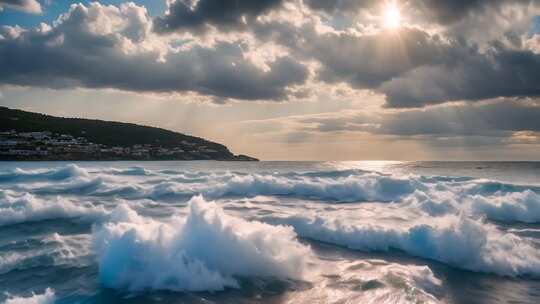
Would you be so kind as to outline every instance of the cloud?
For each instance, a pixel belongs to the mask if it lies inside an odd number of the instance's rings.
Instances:
[[[249,51],[249,46],[234,42],[216,41],[214,45],[206,46],[196,44],[176,48],[151,32],[152,22],[144,8],[131,3],[116,7],[92,3],[87,6],[80,4],[72,5],[69,11],[60,17],[52,27],[46,25],[30,30],[4,26],[0,33],[6,38],[0,40],[0,83],[51,88],[85,87],[92,88],[114,88],[127,91],[169,93],[192,92],[221,99],[266,100],[285,100],[288,95],[288,87],[301,84],[306,80],[308,72],[305,66],[286,55],[268,60],[266,70],[247,59],[244,52]]]
[[[506,2],[502,0],[464,0],[448,1],[426,0],[416,0],[412,5],[416,7],[422,14],[426,15],[433,20],[442,24],[447,24],[456,22],[466,17],[470,14],[484,10],[488,8],[498,7],[501,3]],[[519,0],[517,1],[507,1],[508,2],[525,2]]]
[[[446,47],[438,36],[432,36],[420,30],[411,28],[404,28],[399,34],[389,31],[385,31],[374,34],[359,35],[344,33],[333,33],[315,34],[303,44],[299,46],[303,52],[310,54],[318,60],[323,66],[319,71],[319,78],[327,82],[339,82],[344,81],[357,88],[376,88],[382,83],[400,75],[419,66],[431,64],[439,58],[443,57]]]
[[[447,62],[442,61],[419,67],[382,84],[378,90],[387,96],[387,107],[420,107],[425,105],[464,100],[482,100],[500,97],[535,97],[540,95],[540,55],[536,54],[529,50],[521,50],[511,49],[501,45],[495,44],[483,53],[472,47],[462,47],[458,46],[448,51]]]
[[[362,1],[352,0],[304,0],[304,3],[312,9],[334,14],[339,13],[343,13],[354,12],[360,9],[366,9],[374,7],[379,1],[373,0]]]
[[[193,92],[221,104],[231,99],[278,101],[308,97],[317,83],[336,85],[346,84],[356,90],[369,90],[385,96],[387,108],[411,108],[456,101],[479,101],[501,97],[539,97],[540,55],[535,40],[524,32],[538,8],[533,1],[520,0],[466,1],[447,1],[417,0],[401,3],[405,22],[399,30],[384,30],[379,23],[382,6],[380,1],[265,0],[261,1],[233,0],[215,1],[170,0],[166,14],[151,20],[144,7],[126,3],[118,7],[96,4],[74,5],[51,26],[45,25],[31,30],[5,26],[0,32],[0,83],[51,88],[81,87],[96,88],[112,88],[135,92],[180,93]]]
[[[202,30],[209,25],[213,25],[221,30],[241,27],[245,25],[247,19],[252,19],[282,4],[283,0],[260,0],[256,1],[250,0],[223,0],[219,1],[211,0],[201,0],[197,1],[187,0],[176,0],[169,3],[168,12],[163,16],[155,19],[155,28],[157,32],[170,32],[178,30]]]
[[[459,0],[451,1],[429,0],[410,0],[408,1],[398,1],[397,4],[404,13],[404,15],[409,16],[416,21],[420,20],[431,23],[436,23],[443,26],[449,27],[453,26],[462,21],[484,15],[488,12],[492,12],[499,13],[506,8],[510,6],[516,6],[527,7],[535,4],[535,0]],[[322,11],[328,14],[358,16],[365,17],[365,15],[359,13],[367,13],[373,15],[377,14],[377,11],[382,9],[385,5],[383,1],[369,0],[365,1],[347,0],[304,0],[303,2],[309,7],[317,11]]]
[[[527,6],[528,5],[534,3],[534,0],[459,0],[449,1],[427,0],[416,0],[411,3],[411,7],[415,7],[426,17],[438,23],[446,25],[454,23],[466,18],[476,15],[481,14],[487,10],[500,10],[505,5],[511,5],[515,4]]]
[[[452,101],[475,101],[503,97],[537,97],[540,92],[539,77],[540,55],[536,50],[534,40],[525,35],[525,25],[536,9],[527,10],[527,1],[510,1],[503,4],[506,10],[513,4],[511,12],[499,12],[505,16],[493,15],[503,3],[493,2],[494,9],[485,3],[454,5],[454,11],[474,11],[477,15],[485,12],[486,16],[474,18],[480,20],[476,27],[472,20],[459,24],[484,29],[488,32],[493,28],[503,32],[488,35],[491,41],[475,40],[476,34],[458,27],[438,29],[405,24],[398,30],[388,30],[369,27],[371,21],[354,19],[357,23],[365,22],[358,27],[346,17],[340,18],[334,16],[326,19],[317,15],[304,17],[303,21],[274,18],[253,22],[250,27],[255,37],[263,41],[271,41],[287,48],[294,57],[314,61],[317,67],[314,71],[317,79],[330,84],[346,83],[356,89],[367,89],[386,95],[386,107],[395,108],[420,107]],[[320,3],[314,0],[307,4],[321,9],[333,11],[338,7],[355,5],[346,1]],[[440,10],[454,12],[451,4],[436,4],[430,2],[432,6],[446,6]],[[508,22],[512,13],[519,18],[517,22]],[[487,17],[492,17],[493,25],[483,23]],[[363,3],[368,8],[374,10],[375,4]],[[343,28],[339,24],[344,22],[348,25]],[[517,26],[512,29],[508,24]],[[463,38],[470,36],[475,39]]]
[[[502,100],[483,104],[456,105],[433,107],[422,110],[398,111],[385,117],[385,124],[376,132],[380,133],[406,136],[411,135],[424,135],[457,136],[461,135],[498,136],[507,137],[518,131],[540,131],[540,121],[536,118],[540,113],[540,103],[515,100]]]
[[[22,11],[28,13],[37,14],[41,14],[42,12],[41,6],[39,2],[36,0],[0,0],[0,12],[3,7],[6,7]]]
[[[386,106],[393,108],[421,107],[428,105],[462,100],[475,101],[503,97],[535,97],[540,95],[540,55],[536,50],[533,39],[527,40],[530,49],[520,47],[521,39],[511,35],[491,42],[483,46],[454,37],[446,37],[440,34],[431,34],[417,27],[404,27],[397,31],[379,31],[364,33],[331,30],[319,31],[316,24],[298,27],[285,23],[277,23],[267,26],[261,25],[255,28],[257,34],[263,39],[274,38],[276,42],[288,47],[295,56],[316,61],[319,65],[316,74],[318,79],[333,84],[344,82],[357,89],[370,89],[386,96]],[[503,39],[517,38],[513,45]]]
[[[298,137],[300,133],[304,141],[310,138],[317,139],[326,134],[346,134],[361,133],[379,136],[393,136],[397,138],[419,138],[423,137],[427,139],[447,138],[475,138],[473,144],[479,145],[492,144],[514,144],[519,143],[540,144],[540,121],[536,118],[540,116],[540,101],[513,100],[498,100],[473,104],[455,104],[435,106],[419,109],[370,111],[360,110],[351,110],[320,114],[302,115],[248,122],[244,123],[251,129],[267,134],[272,130],[277,131],[273,134],[281,134],[285,142],[291,136]]]

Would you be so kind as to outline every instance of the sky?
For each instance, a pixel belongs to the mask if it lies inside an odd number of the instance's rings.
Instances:
[[[364,0],[159,0],[121,1],[0,0],[0,105],[20,109],[67,117],[78,117],[130,122],[164,128],[224,143],[235,153],[247,154],[265,160],[540,160],[540,1],[522,0]]]

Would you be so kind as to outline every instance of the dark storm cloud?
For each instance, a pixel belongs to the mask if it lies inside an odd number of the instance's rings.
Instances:
[[[450,106],[400,112],[389,116],[384,125],[379,131],[381,133],[399,135],[453,135],[489,135],[500,134],[506,132],[531,131],[540,132],[540,121],[538,118],[540,114],[540,104],[529,103],[522,101],[503,101],[482,105]]]
[[[356,88],[377,88],[380,84],[419,66],[426,65],[441,59],[445,54],[446,49],[437,36],[431,36],[421,30],[405,28],[399,34],[389,31],[369,35],[357,36],[345,33],[333,33],[314,35],[303,44],[299,46],[303,52],[309,54],[322,63],[322,68],[319,72],[319,78],[327,82],[339,82],[344,81]]]
[[[284,0],[222,0],[218,1],[214,0],[202,0],[196,1],[180,0],[176,0],[169,5],[169,10],[167,14],[154,20],[154,24],[156,32],[170,32],[178,30],[201,30],[207,25],[213,25],[222,30],[238,27],[242,24],[242,18],[250,19],[258,16],[268,11],[273,8],[280,6]]]
[[[540,55],[527,50],[516,50],[494,45],[484,53],[480,53],[476,48],[455,46],[448,50],[447,62],[440,64],[432,64],[423,66],[383,84],[377,89],[387,96],[387,107],[419,107],[429,104],[443,103],[449,101],[489,99],[499,97],[525,97],[540,96]]]
[[[312,9],[324,11],[328,13],[342,13],[349,12],[353,13],[359,9],[364,8],[364,9],[373,7],[375,4],[380,3],[380,1],[374,0],[312,0],[304,0],[304,3]]]
[[[376,89],[382,84],[421,66],[435,64],[449,60],[451,46],[447,41],[443,41],[438,35],[431,35],[421,29],[404,27],[398,31],[381,31],[369,34],[331,31],[319,33],[312,24],[299,27],[282,22],[273,23],[255,24],[252,29],[257,37],[264,40],[271,40],[288,48],[296,57],[304,59],[313,59],[320,63],[320,68],[317,72],[317,76],[320,80],[330,83],[346,82],[354,88],[363,89]]]
[[[0,40],[0,83],[8,84],[58,88],[70,87],[110,88],[141,92],[180,92],[191,91],[215,97],[222,100],[229,98],[251,100],[282,100],[287,98],[287,86],[304,83],[308,73],[306,67],[287,56],[279,57],[268,63],[269,70],[264,70],[244,58],[244,50],[235,43],[219,42],[213,47],[195,46],[177,51],[169,51],[161,59],[157,51],[139,50],[128,51],[130,47],[145,39],[145,31],[143,25],[150,26],[134,10],[141,9],[133,5],[124,7],[122,13],[95,3],[87,7],[80,5],[73,6],[69,14],[65,15],[60,23],[50,30],[41,31],[37,30],[8,34],[4,33],[5,38]],[[124,26],[115,25],[114,32],[96,32],[96,28],[108,28],[103,22],[114,19],[114,14],[119,14]],[[109,13],[108,19],[100,20],[91,19]]]
[[[485,104],[451,105],[401,111],[385,112],[374,115],[362,112],[353,114],[349,113],[330,115],[323,117],[316,117],[302,118],[297,120],[300,124],[305,125],[304,131],[331,132],[346,132],[362,131],[375,134],[405,136],[491,136],[506,137],[510,136],[515,132],[525,131],[540,132],[540,102],[536,102],[517,100],[503,100]]]
[[[29,13],[41,13],[41,8],[40,3],[36,0],[0,0],[0,8],[5,7],[11,8]]]
[[[368,89],[385,95],[387,108],[420,107],[452,101],[475,101],[500,97],[540,97],[540,55],[524,48],[522,33],[506,32],[497,40],[481,44],[450,31],[442,31],[436,34],[420,27],[404,26],[395,30],[340,30],[332,27],[332,19],[301,17],[303,22],[288,20],[279,14],[262,20],[255,18],[272,10],[283,9],[284,16],[296,2],[289,0],[225,0],[175,1],[170,3],[168,13],[152,22],[141,8],[114,13],[104,11],[117,9],[94,4],[89,8],[77,5],[51,29],[24,31],[12,28],[0,37],[0,83],[47,87],[69,87],[114,88],[139,92],[180,92],[191,91],[214,97],[215,102],[224,102],[229,98],[251,100],[283,100],[310,91],[310,86],[297,87],[306,84],[310,72],[301,62],[310,62],[316,80],[328,83],[346,83],[357,89]],[[528,5],[532,0],[454,1],[413,0],[407,4],[444,23],[456,22],[460,18],[512,4]],[[213,46],[198,45],[195,38],[192,46],[174,51],[167,39],[172,37],[155,35],[150,28],[163,32],[178,30],[201,31],[208,25],[215,26],[219,31],[212,36]],[[337,1],[303,0],[315,15],[327,12],[380,9],[381,1]],[[247,59],[246,53],[258,55],[257,45],[263,52],[280,45],[279,55],[264,68]],[[234,32],[221,40],[219,30],[228,30],[232,28],[246,30],[235,42]],[[114,22],[107,17],[102,25],[92,19],[101,14],[120,14]],[[152,46],[154,39],[163,44],[158,50]],[[88,12],[99,9],[104,12]]]
[[[529,5],[537,2],[537,0],[443,0],[411,0],[407,1],[397,1],[398,5],[402,8],[414,14],[415,18],[419,18],[445,25],[449,25],[466,18],[470,18],[489,10],[499,10],[505,5],[519,4],[520,5]],[[304,3],[312,9],[322,11],[333,14],[356,14],[358,10],[375,11],[379,10],[384,5],[384,1],[370,0],[304,0]]]
[[[386,95],[386,106],[395,108],[422,107],[426,105],[465,100],[474,101],[502,97],[531,97],[540,96],[540,55],[522,47],[521,38],[511,34],[502,37],[508,42],[493,41],[481,48],[474,43],[461,39],[430,34],[418,28],[403,27],[398,31],[381,31],[369,34],[331,31],[321,33],[309,26],[295,27],[286,23],[273,22],[261,25],[255,24],[253,28],[254,33],[262,39],[274,41],[288,47],[297,58],[313,59],[320,63],[320,68],[315,71],[318,79],[328,83],[346,82],[353,88],[369,89]]]
[[[535,2],[537,0],[454,0],[450,1],[432,0],[415,0],[411,2],[411,7],[413,7],[419,11],[423,17],[430,19],[441,24],[451,24],[467,17],[481,13],[486,10],[498,10],[503,5],[519,4],[524,5]]]

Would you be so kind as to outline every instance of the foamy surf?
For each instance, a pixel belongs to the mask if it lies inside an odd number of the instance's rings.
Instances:
[[[510,276],[530,275],[536,277],[540,277],[540,253],[533,243],[528,240],[510,233],[503,233],[494,226],[481,221],[470,219],[464,216],[450,216],[434,220],[418,219],[416,224],[396,225],[356,222],[350,219],[342,220],[339,214],[329,214],[325,212],[311,216],[299,216],[267,219],[267,221],[279,224],[291,225],[300,236],[347,247],[353,249],[369,251],[388,251],[392,249],[401,250],[414,256],[431,259],[448,264],[454,267],[475,271],[479,271]]]
[[[47,288],[43,294],[31,294],[33,295],[27,297],[21,296],[9,296],[9,298],[3,303],[8,304],[53,304],[55,301],[55,294],[53,290],[49,288]]]
[[[105,224],[94,233],[95,245],[99,258],[100,280],[105,286],[132,291],[138,291],[148,289],[162,289],[180,291],[222,290],[227,287],[239,288],[239,284],[234,276],[249,277],[274,277],[288,279],[301,279],[306,275],[311,253],[309,248],[297,242],[296,235],[290,227],[272,226],[258,222],[247,221],[227,215],[219,206],[212,202],[206,202],[200,195],[188,201],[189,215],[184,219],[176,219],[169,223],[161,223],[142,217],[125,205],[119,206],[112,214],[110,222]]]
[[[68,218],[78,218],[82,217],[89,220],[94,220],[107,213],[103,206],[97,206],[87,203],[74,202],[70,200],[59,197],[52,197],[44,199],[36,197],[35,195],[25,192],[19,193],[9,190],[0,190],[0,226],[9,225],[28,222],[41,221],[49,219]]]
[[[500,181],[481,176],[426,175],[419,171],[383,170],[374,171],[351,166],[347,163],[332,164],[260,163],[247,170],[237,163],[150,163],[134,165],[89,163],[44,167],[39,164],[0,169],[0,279],[9,294],[0,294],[0,301],[43,295],[46,287],[56,290],[54,297],[59,301],[94,303],[103,300],[122,303],[133,297],[145,303],[156,301],[196,303],[207,300],[214,302],[340,303],[345,302],[378,303],[459,303],[473,291],[459,287],[462,281],[483,287],[473,292],[486,293],[503,284],[534,290],[540,274],[540,233],[540,192],[538,186]],[[501,295],[506,301],[540,299],[526,293]],[[59,274],[63,280],[49,281]]]

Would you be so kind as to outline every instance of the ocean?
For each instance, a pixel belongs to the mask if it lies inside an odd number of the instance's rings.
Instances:
[[[0,303],[431,303],[540,303],[540,162],[233,162],[195,161],[186,162],[0,162]]]

